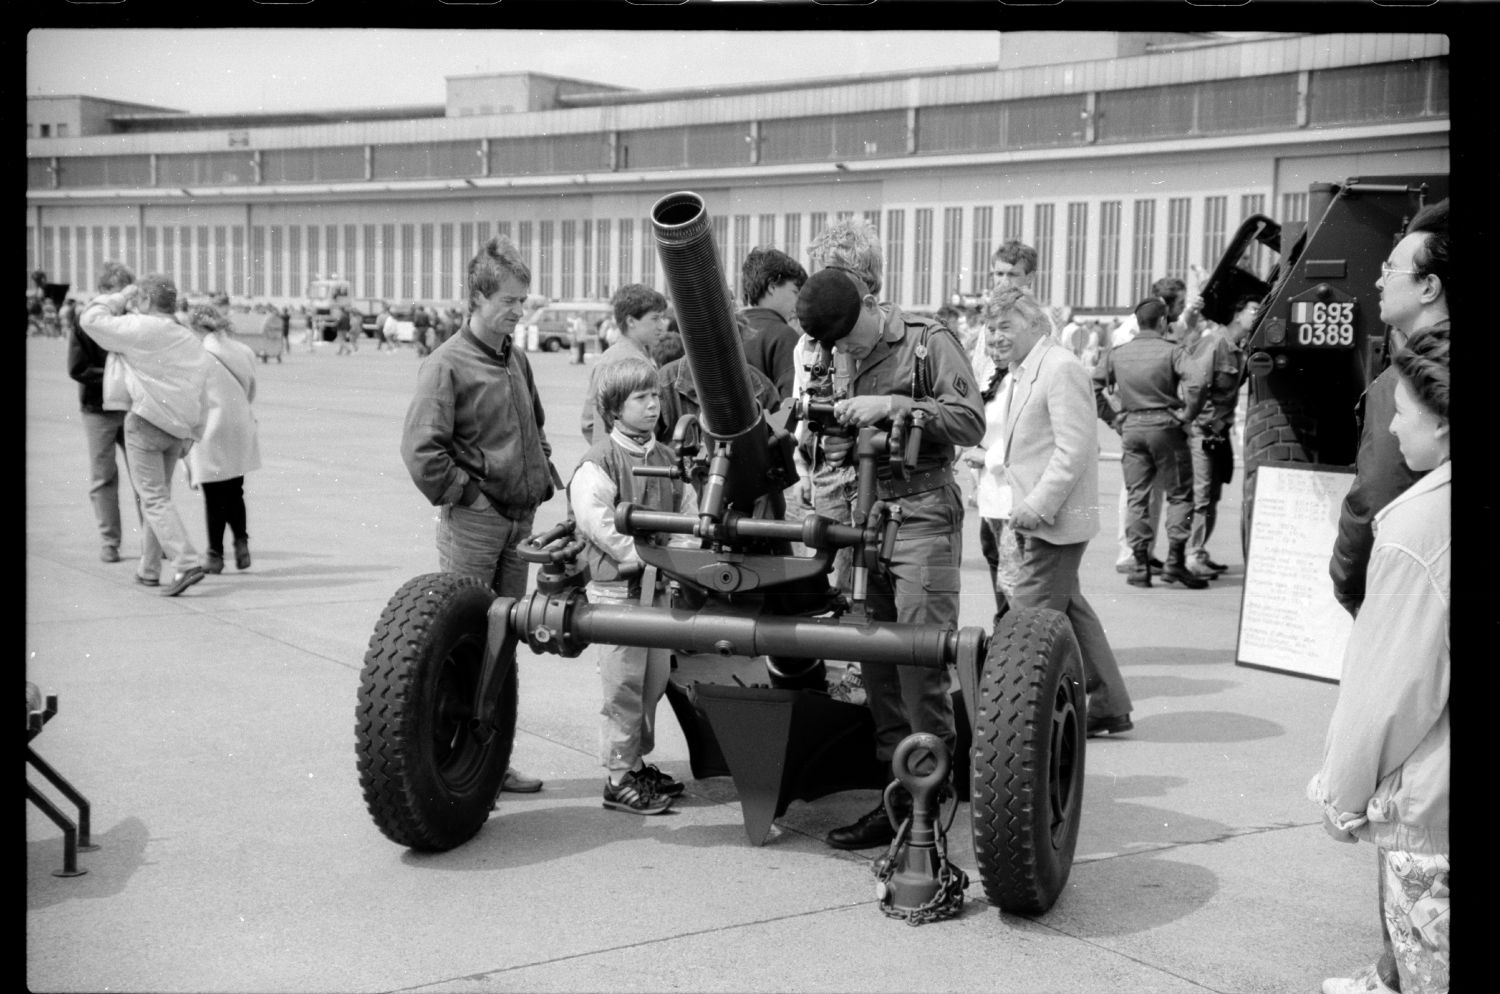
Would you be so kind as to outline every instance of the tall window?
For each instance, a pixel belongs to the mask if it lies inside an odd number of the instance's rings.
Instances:
[[[1035,217],[1034,245],[1039,258],[1034,280],[1035,289],[1039,300],[1051,302],[1052,289],[1054,230],[1054,204],[1036,204],[1035,209]]]
[[[1166,263],[1167,275],[1184,280],[1187,276],[1190,251],[1189,240],[1191,201],[1188,197],[1168,199],[1167,259]]]
[[[553,293],[554,250],[553,241],[553,222],[549,220],[538,221],[538,252],[537,259],[538,281],[538,291],[544,296],[551,297]]]
[[[401,224],[400,232],[401,297],[409,301],[416,296],[415,236],[415,224]]]
[[[1154,253],[1155,215],[1155,200],[1136,200],[1134,204],[1133,221],[1131,304],[1145,298],[1154,279],[1152,272]]]
[[[931,303],[932,264],[932,246],[934,213],[932,208],[922,208],[915,211],[915,273],[914,300],[917,305],[926,305]]]
[[[82,283],[82,279],[76,279],[73,270],[73,229],[69,226],[65,225],[58,228],[58,266],[63,278],[72,283]],[[154,238],[155,229],[147,227],[146,232],[149,239]]]
[[[802,263],[805,268],[806,262],[802,259],[801,220],[802,215],[798,213],[787,213],[784,218],[784,238],[785,244],[784,251],[793,258]]]
[[[1099,269],[1097,291],[1098,299],[1097,304],[1101,307],[1116,307],[1121,305],[1118,299],[1118,281],[1120,258],[1120,234],[1122,207],[1121,201],[1105,201],[1100,206]]]
[[[157,260],[154,267],[158,272],[173,273],[176,265],[174,243],[175,229],[170,226],[165,226],[161,229],[162,239]],[[86,261],[89,255],[81,244],[80,249],[80,256]],[[265,294],[264,284],[258,293]],[[264,252],[264,240],[259,248]],[[79,228],[81,237],[85,229]],[[89,279],[89,285],[93,285],[93,281]],[[84,241],[80,236],[80,242]]]
[[[344,266],[342,275],[353,281],[361,272],[358,266],[358,239],[359,225],[347,224],[343,228],[343,244]],[[360,288],[361,295],[373,296],[375,291],[373,281],[368,270],[363,275],[363,281]],[[373,235],[367,235],[367,258],[373,255]]]
[[[134,226],[125,228],[125,258],[126,266],[137,272],[139,269],[136,245],[137,241],[137,232]]]
[[[333,224],[325,225],[324,234],[324,259],[323,268],[325,272],[338,273],[346,279],[351,279],[356,271],[347,262],[345,268],[341,271],[338,262],[338,226]]]
[[[475,225],[471,222],[460,223],[458,236],[459,240],[460,263],[459,270],[461,279],[467,279],[467,267],[469,262],[477,253],[478,248],[474,235]]]
[[[307,229],[307,271],[305,275],[309,277],[321,270],[320,239],[321,230],[318,226],[310,225]]]
[[[537,278],[535,270],[536,265],[532,255],[532,237],[533,221],[518,221],[517,248],[522,258],[533,271],[533,277],[534,283]],[[479,246],[484,245],[488,239],[485,231],[486,225],[481,224],[480,229],[477,233]]]
[[[1085,293],[1088,205],[1084,202],[1073,202],[1068,204],[1067,211],[1064,304],[1075,307],[1084,305]]]
[[[758,223],[758,245],[765,247],[775,247],[775,214],[759,214]]]
[[[277,297],[284,295],[284,243],[283,226],[273,224],[270,228],[270,249],[269,253],[270,275],[270,294]]]
[[[640,282],[644,285],[654,287],[656,282],[656,266],[657,258],[654,231],[649,219],[645,219],[641,227],[642,240],[641,267],[641,278]]]
[[[1003,219],[1003,230],[1002,241],[1021,241],[1023,237],[1023,227],[1024,205],[1008,205],[1004,208]]]
[[[1225,250],[1227,238],[1227,212],[1228,200],[1227,196],[1214,196],[1205,198],[1202,264],[1211,271]]]
[[[231,246],[235,262],[234,269],[239,281],[238,287],[239,292],[248,294],[250,288],[245,260],[245,226],[235,225],[230,228]],[[153,229],[147,228],[148,237]]]
[[[962,225],[963,209],[960,207],[944,208],[944,234],[942,258],[942,277],[938,304],[948,303],[951,295],[959,293],[961,289],[962,247]]]
[[[438,296],[447,299],[461,296],[454,277],[455,271],[454,225],[450,223],[442,223],[439,229],[439,261],[437,275],[437,284]]]
[[[1307,221],[1308,201],[1308,195],[1305,191],[1300,193],[1285,193],[1282,197],[1282,208],[1280,221],[1284,223],[1289,222],[1303,222]]]
[[[609,256],[611,241],[611,219],[595,219],[595,254],[594,267],[596,275],[594,293],[597,298],[607,298],[611,291],[609,283]]]
[[[878,236],[880,229],[880,214],[879,210],[868,210],[863,212],[863,219],[871,224]]]
[[[743,284],[742,268],[744,260],[749,253],[751,220],[749,215],[734,215],[734,249],[729,272],[727,274],[734,291],[735,302],[739,302],[742,296]]]
[[[590,299],[593,295],[594,269],[593,246],[593,227],[586,218],[581,223],[581,236],[580,299]]]
[[[632,280],[632,267],[634,247],[634,218],[622,218],[619,223],[618,242],[618,270],[616,288],[629,284]]]
[[[988,206],[975,207],[973,228],[970,293],[982,293],[986,285],[993,242],[993,208]]]
[[[418,249],[420,297],[429,301],[434,298],[433,283],[434,224],[424,222],[419,229],[419,251]]]
[[[561,225],[560,267],[561,271],[560,286],[560,298],[573,300],[575,287],[576,222],[572,220],[562,220]]]
[[[251,228],[251,296],[260,297],[266,295],[266,228],[258,225]],[[163,228],[163,243],[171,238],[171,228]]]
[[[904,225],[905,211],[898,209],[891,209],[886,212],[884,296],[887,301],[899,302],[903,300],[904,249]]]
[[[811,212],[810,218],[809,241],[815,240],[820,233],[827,225],[827,212]]]
[[[303,280],[302,267],[302,254],[301,237],[302,229],[300,225],[293,225],[288,229],[290,294],[296,296],[300,295],[306,284]]]
[[[380,253],[380,266],[381,296],[387,298],[395,298],[395,285],[396,236],[394,224],[382,224],[379,230],[381,248]]]

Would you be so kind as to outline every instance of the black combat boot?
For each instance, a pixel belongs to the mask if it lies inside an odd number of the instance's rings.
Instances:
[[[1161,580],[1168,583],[1180,583],[1189,589],[1205,589],[1208,585],[1208,581],[1194,574],[1188,567],[1185,560],[1185,542],[1170,542],[1167,563],[1160,573]]]
[[[1151,578],[1152,568],[1149,552],[1145,547],[1134,550],[1134,560],[1126,582],[1131,585],[1148,588],[1152,586]]]

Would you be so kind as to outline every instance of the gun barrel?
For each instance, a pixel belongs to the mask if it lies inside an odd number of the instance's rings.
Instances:
[[[659,253],[681,330],[701,408],[700,419],[708,435],[722,440],[741,436],[760,421],[760,409],[751,392],[745,369],[745,354],[726,292],[727,285],[713,237],[710,219],[703,200],[692,192],[676,192],[663,197],[652,207],[651,216]]]

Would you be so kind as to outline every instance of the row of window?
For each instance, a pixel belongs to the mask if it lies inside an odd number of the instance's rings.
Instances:
[[[1436,58],[1308,72],[1305,93],[1298,73],[1011,101],[921,108],[910,114],[903,108],[853,114],[596,133],[387,145],[28,159],[28,188],[148,187],[410,180],[846,161],[907,155],[999,151],[1227,134],[1415,119],[1448,114],[1447,58]]]
[[[66,122],[50,123],[38,123],[26,122],[26,135],[28,139],[35,137],[45,138],[52,137],[64,138],[70,136],[69,126]]]
[[[104,259],[121,259],[134,269],[173,273],[182,289],[296,300],[313,273],[339,273],[351,279],[355,296],[428,301],[461,299],[467,261],[493,234],[511,237],[533,270],[533,291],[555,299],[607,299],[615,288],[628,282],[660,283],[650,222],[632,217],[459,223],[411,222],[376,224],[143,226],[46,226],[27,230],[28,270],[41,267],[56,281],[91,288]],[[1167,274],[1187,280],[1190,265],[1212,269],[1241,219],[1266,210],[1265,194],[1249,194],[931,207],[902,207],[861,213],[882,232],[886,276],[881,297],[911,307],[934,308],[958,295],[983,291],[991,253],[1004,240],[1017,239],[1036,247],[1040,260],[1034,283],[1039,297],[1057,304],[1125,309],[1146,295],[1152,281]],[[854,211],[800,213],[711,215],[712,232],[731,291],[741,300],[740,264],[753,246],[775,246],[805,263],[805,248],[829,223],[853,217]],[[1305,220],[1307,193],[1283,195],[1281,221]],[[1266,259],[1251,259],[1263,274]]]

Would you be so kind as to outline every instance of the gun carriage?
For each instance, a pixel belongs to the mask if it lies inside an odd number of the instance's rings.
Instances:
[[[953,760],[959,794],[970,798],[975,858],[987,898],[1005,911],[1037,915],[1050,909],[1068,878],[1078,833],[1084,777],[1086,702],[1079,650],[1065,616],[1052,610],[1012,609],[989,631],[973,626],[954,630],[871,619],[864,597],[870,571],[885,569],[895,541],[900,509],[875,500],[877,463],[903,475],[916,453],[923,427],[919,419],[859,430],[856,447],[860,498],[850,525],[813,515],[800,522],[784,522],[782,492],[797,481],[792,433],[798,420],[816,432],[833,432],[832,397],[798,397],[788,427],[773,427],[752,396],[707,211],[699,196],[684,191],[661,198],[651,210],[657,245],[703,409],[674,426],[675,465],[654,471],[691,482],[699,495],[696,516],[618,506],[614,524],[634,538],[645,569],[665,577],[669,596],[665,607],[588,603],[571,521],[522,543],[523,556],[540,564],[535,591],[520,599],[497,597],[478,580],[445,573],[418,576],[398,589],[378,620],[364,663],[357,711],[358,769],[367,806],[379,829],[396,844],[434,852],[462,845],[484,826],[509,760],[517,712],[516,648],[574,657],[592,642],[672,649],[679,664],[668,696],[688,740],[694,776],[733,775],[751,842],[759,845],[792,799],[811,800],[837,790],[886,786],[892,773],[874,761],[873,725],[866,709],[828,697],[823,660],[875,661],[956,669],[961,700],[955,710],[972,744]],[[949,760],[933,736],[911,736],[897,753],[925,788]],[[835,553],[846,547],[853,551],[852,583],[841,593],[828,583]],[[766,683],[748,686],[737,675],[746,660],[760,660]],[[692,536],[696,548],[660,542],[667,535]]]

